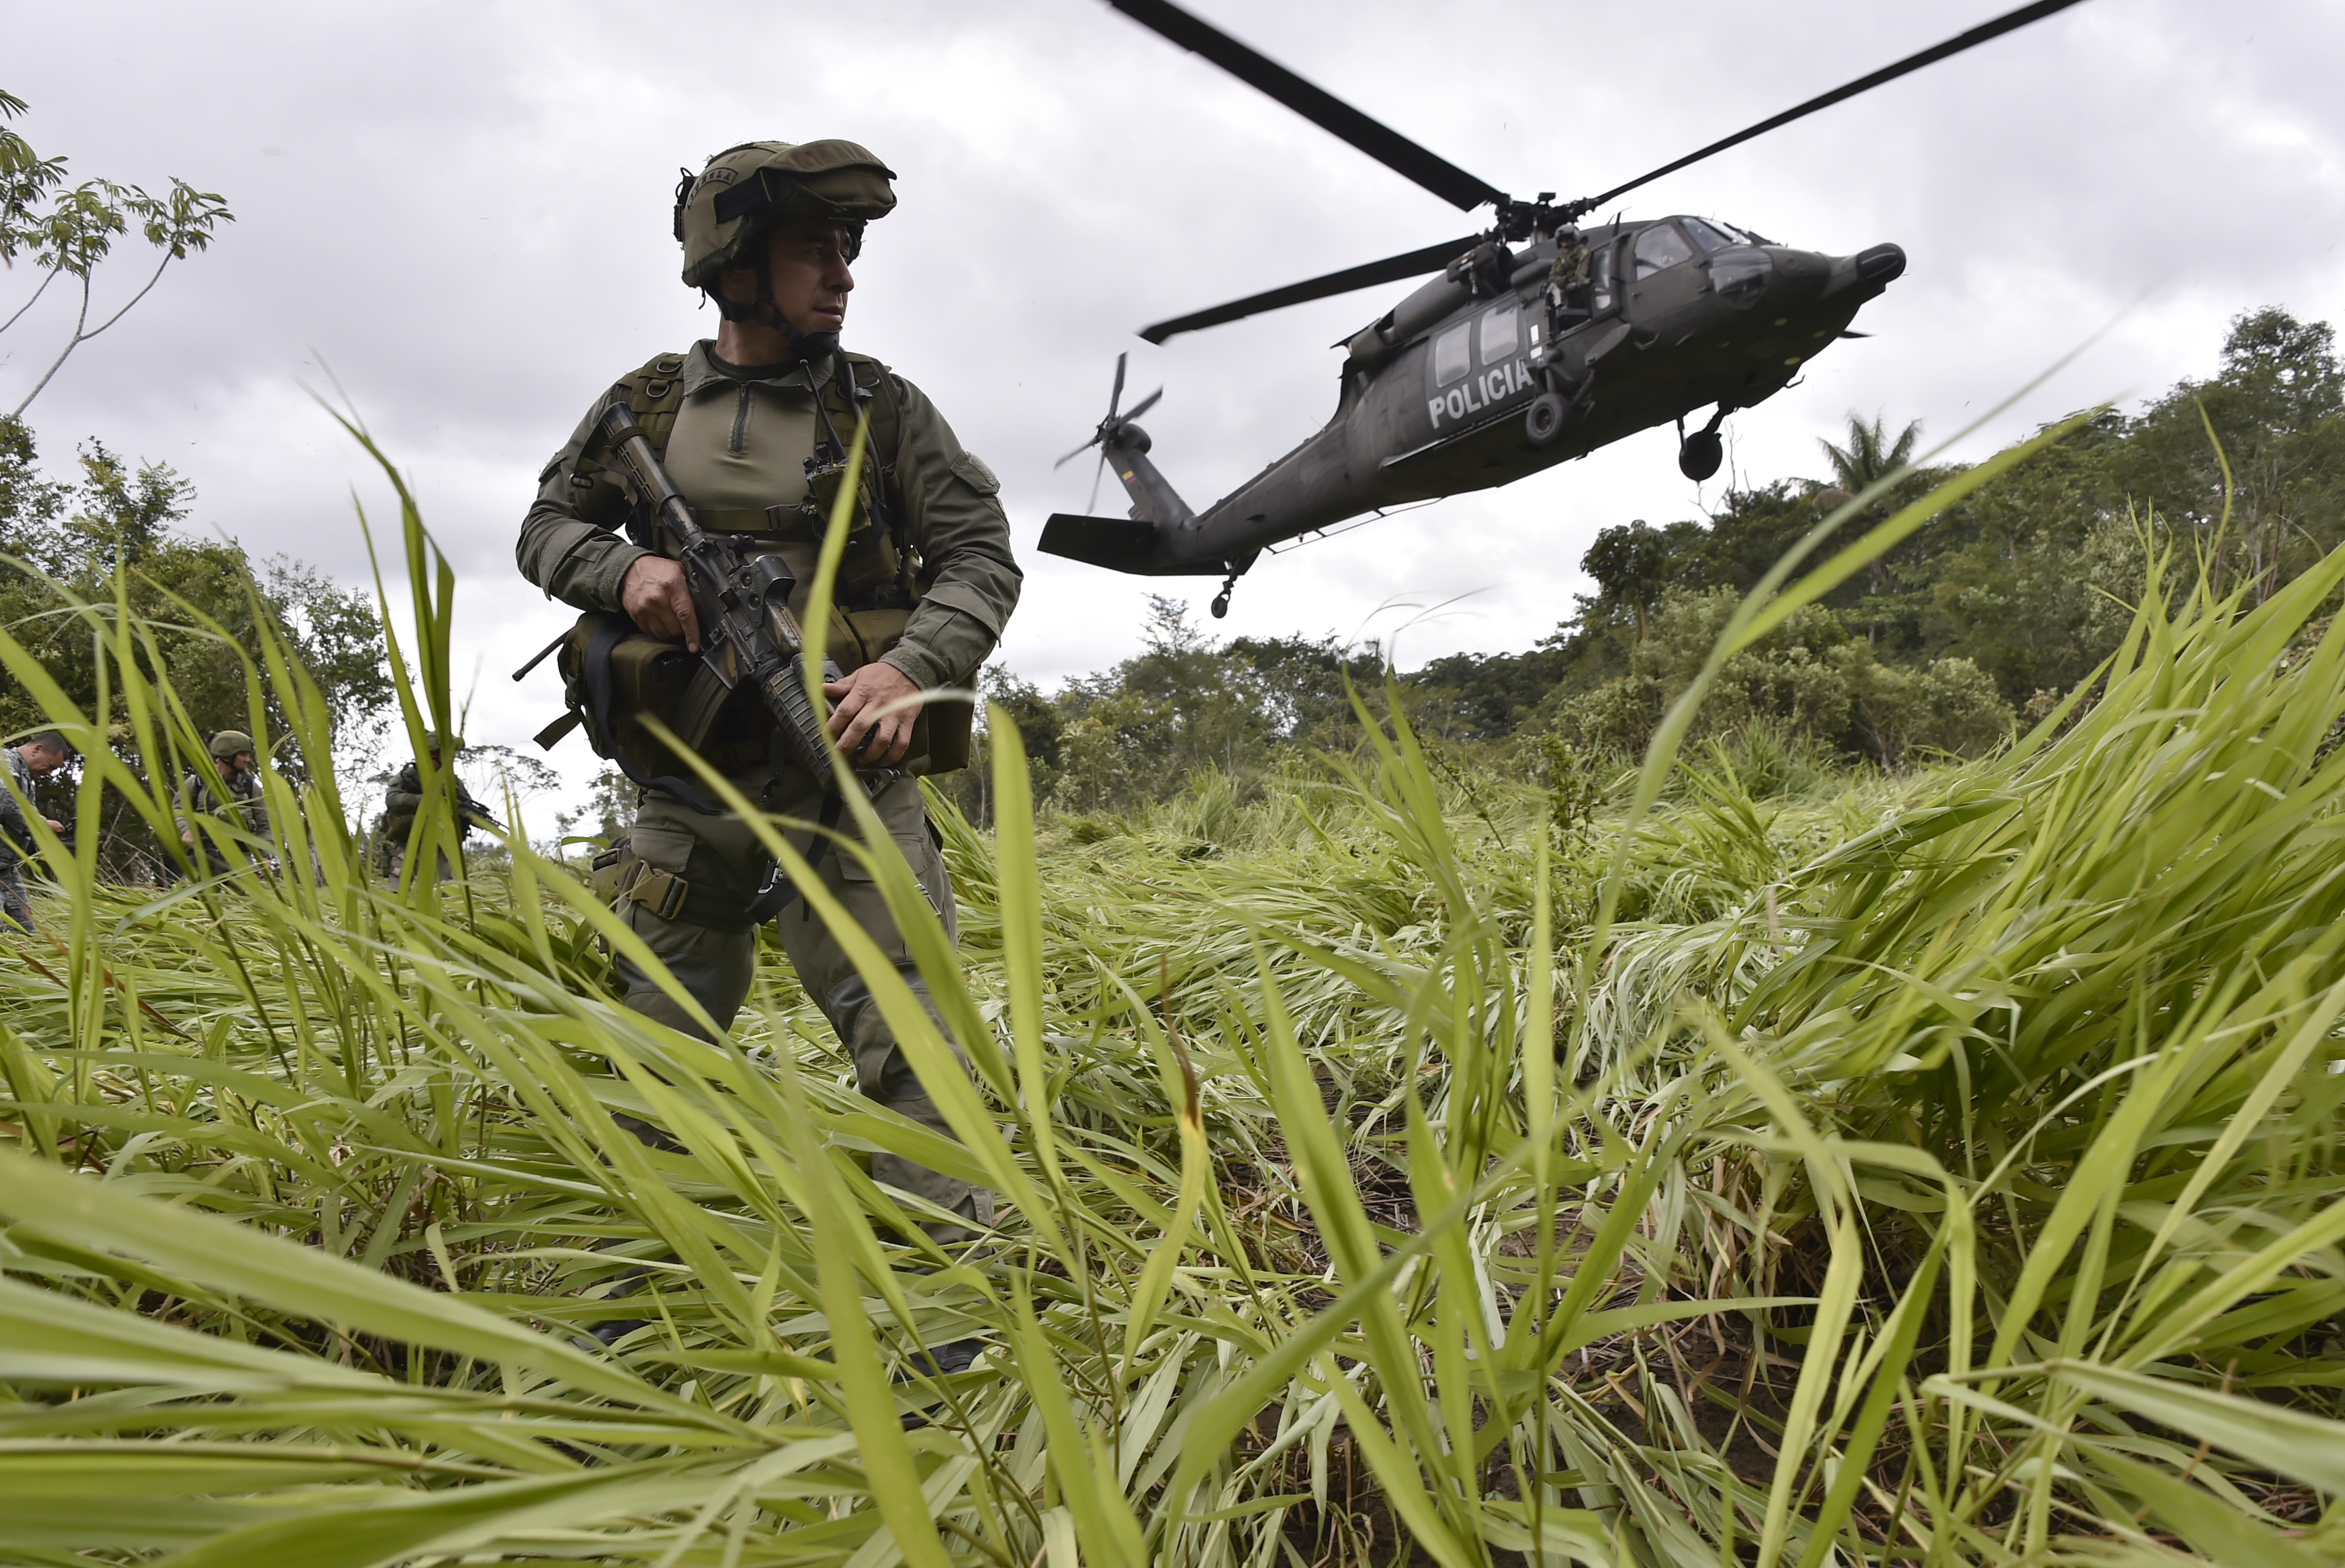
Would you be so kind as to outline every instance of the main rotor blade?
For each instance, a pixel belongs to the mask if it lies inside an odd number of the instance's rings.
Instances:
[[[1163,388],[1161,387],[1150,394],[1124,414],[1123,418],[1127,422],[1136,420],[1152,407],[1163,395]]]
[[[1579,209],[1596,209],[1621,195],[1711,156],[2079,4],[2082,0],[2038,0],[1805,102],[1584,201]]]
[[[1111,5],[1178,46],[1196,53],[1372,158],[1463,210],[1506,201],[1506,194],[1318,87],[1168,0],[1107,0]]]
[[[1096,434],[1093,438],[1063,456],[1053,464],[1054,471],[1061,468],[1085,451],[1100,443],[1101,438]]]
[[[1118,356],[1107,419],[1112,421],[1116,417],[1117,410],[1125,382],[1127,354],[1121,351]]]
[[[1085,509],[1086,515],[1096,515],[1096,502],[1107,461],[1103,445],[1099,462],[1095,468],[1093,484]]]
[[[1477,233],[1295,284],[1142,328],[1138,336],[1159,345],[1173,335],[1233,321],[1260,313],[1384,283],[1406,280],[1439,270],[1482,240]]]

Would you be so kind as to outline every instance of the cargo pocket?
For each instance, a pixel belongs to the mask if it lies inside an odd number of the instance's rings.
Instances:
[[[912,839],[896,838],[892,841],[909,865],[932,911],[946,920],[949,932],[958,929],[953,914],[949,874],[935,845],[923,830]],[[850,852],[837,853],[841,882],[871,888],[873,899],[879,899],[874,873],[860,858]]]
[[[656,869],[681,875],[686,871],[695,844],[694,837],[684,830],[657,823],[639,821],[632,830],[631,840],[635,855]]]

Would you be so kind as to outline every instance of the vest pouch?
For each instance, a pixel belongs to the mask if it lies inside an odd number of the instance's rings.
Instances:
[[[900,602],[901,557],[886,527],[866,521],[868,512],[858,517],[861,525],[848,535],[840,560],[836,595],[841,604],[884,605],[892,598]]]
[[[937,774],[966,769],[970,759],[972,707],[969,702],[950,701],[925,704],[916,720],[909,750],[899,767],[914,774]],[[828,654],[846,673],[880,657],[898,645],[913,612],[907,609],[833,610]]]
[[[643,727],[641,718],[655,713],[674,728],[699,661],[681,646],[634,630],[618,637],[609,655],[610,688],[607,703],[600,713],[587,687],[585,665],[589,644],[623,617],[600,612],[582,614],[556,656],[569,706],[581,715],[590,745],[597,754],[638,775],[695,777],[691,766]]]

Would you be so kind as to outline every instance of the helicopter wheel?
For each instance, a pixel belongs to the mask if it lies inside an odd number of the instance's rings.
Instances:
[[[1210,609],[1212,616],[1216,619],[1226,618],[1231,600],[1230,593],[1225,588],[1211,601]]]
[[[1688,435],[1681,445],[1679,462],[1681,473],[1688,478],[1698,483],[1707,481],[1718,472],[1723,462],[1723,440],[1715,431],[1702,431]]]
[[[1544,448],[1553,444],[1571,423],[1572,406],[1555,392],[1548,392],[1536,398],[1528,408],[1525,419],[1525,434],[1534,447]]]

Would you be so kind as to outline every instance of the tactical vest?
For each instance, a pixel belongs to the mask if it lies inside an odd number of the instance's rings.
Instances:
[[[655,715],[709,765],[726,774],[744,772],[772,758],[776,728],[761,699],[746,684],[727,694],[702,661],[676,644],[637,632],[623,615],[587,611],[574,625],[558,657],[569,712],[538,738],[547,746],[581,722],[594,748],[637,783],[665,788],[698,809],[711,810],[690,765],[641,724],[643,715]],[[898,481],[903,423],[891,376],[878,360],[845,351],[814,396],[841,442],[850,441],[858,419],[870,421],[857,516],[839,563],[827,653],[847,673],[894,648],[928,585]],[[626,471],[589,441],[570,478],[575,509],[590,524],[624,533],[638,545],[672,557],[675,548]],[[706,530],[757,544],[819,545],[827,530],[831,494],[812,486],[804,506],[773,505],[757,512],[695,508],[695,519]],[[625,400],[662,463],[684,400],[685,356],[665,353],[614,384],[609,401]],[[971,706],[955,701],[923,708],[902,768],[938,774],[968,765]]]

